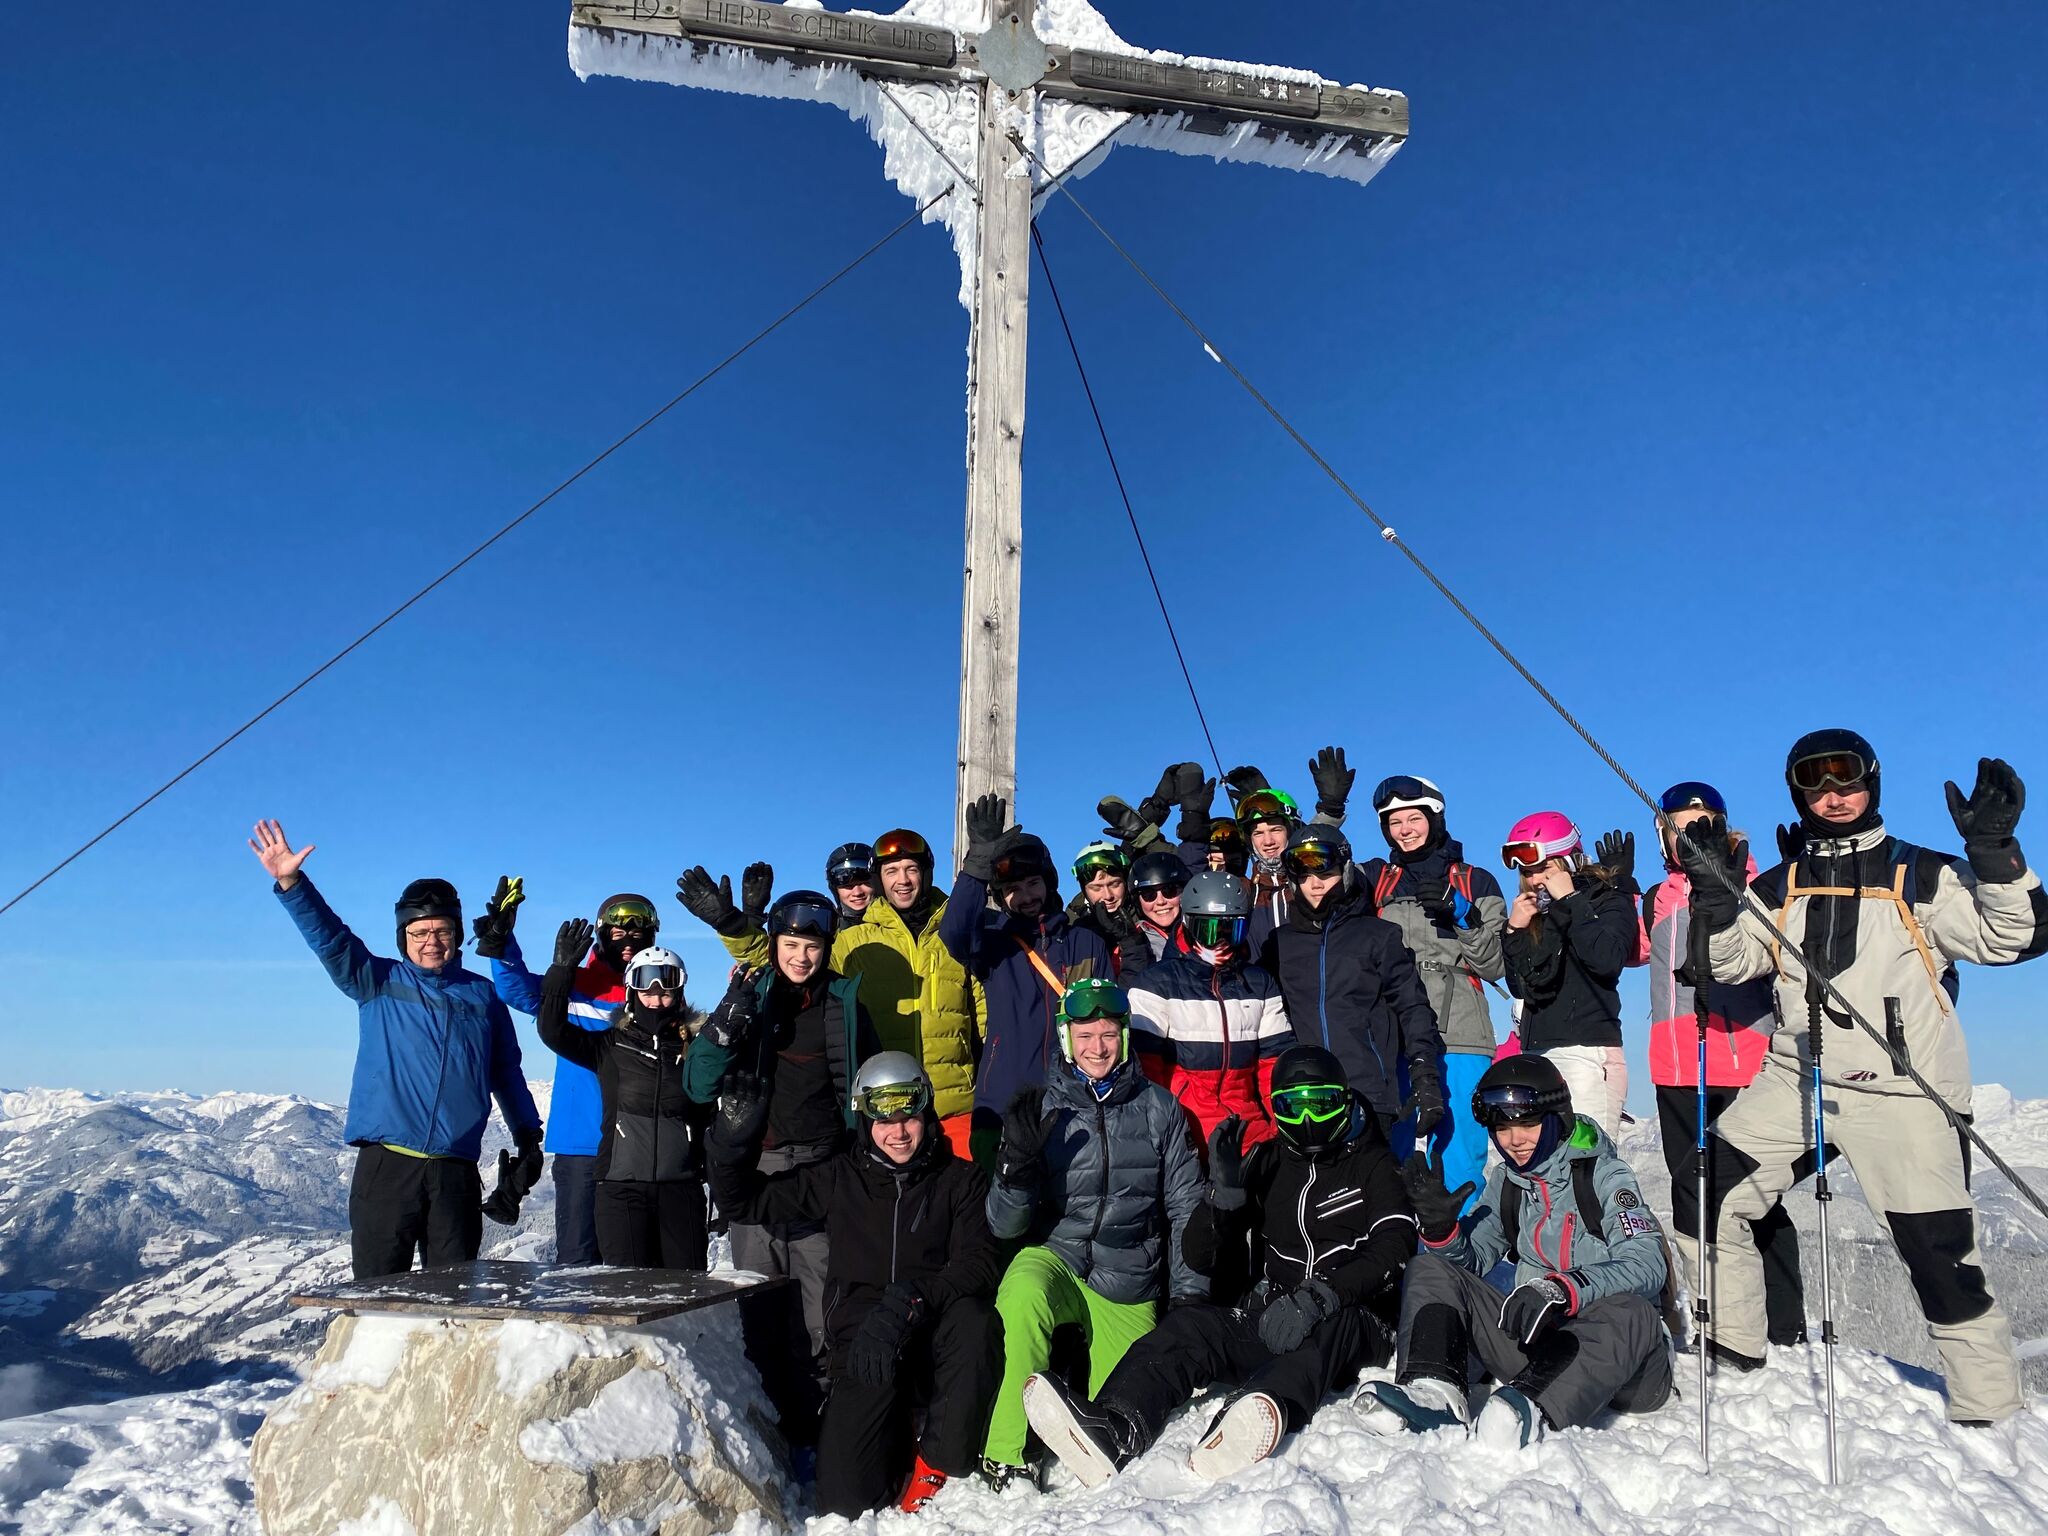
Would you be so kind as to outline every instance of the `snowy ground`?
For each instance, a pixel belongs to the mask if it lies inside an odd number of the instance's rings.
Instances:
[[[2011,1536],[2048,1530],[2048,1227],[2000,1177],[1979,1177],[1987,1267],[2015,1323],[2033,1402],[2019,1420],[1991,1431],[1958,1431],[1946,1425],[1932,1358],[1898,1263],[1847,1176],[1833,1215],[1838,1273],[1836,1317],[1848,1342],[1838,1356],[1843,1488],[1823,1486],[1818,1350],[1778,1352],[1766,1373],[1716,1380],[1714,1471],[1702,1472],[1695,1445],[1696,1383],[1690,1360],[1680,1363],[1681,1399],[1654,1416],[1558,1436],[1527,1452],[1439,1436],[1390,1443],[1368,1434],[1349,1403],[1333,1403],[1271,1463],[1218,1486],[1199,1483],[1183,1462],[1212,1407],[1197,1403],[1132,1470],[1093,1496],[1056,1476],[1051,1491],[997,1497],[972,1481],[945,1490],[925,1516],[813,1521],[812,1529],[959,1533],[1247,1536],[1276,1531],[1390,1532],[1433,1527],[1474,1532],[1679,1533],[1705,1528],[1757,1536],[1970,1533]],[[200,1388],[0,1420],[0,1536],[112,1532],[258,1534],[248,1486],[249,1443],[265,1412],[291,1387],[312,1335],[282,1325],[277,1304],[306,1277],[342,1262],[330,1239],[252,1239],[111,1299],[87,1327],[169,1352],[243,1362],[236,1375]],[[2000,1089],[1978,1089],[1978,1124],[2027,1177],[2048,1185],[2048,1101],[2015,1102]],[[1623,1141],[1654,1206],[1669,1209],[1653,1126],[1640,1126]],[[521,1257],[547,1258],[545,1240],[525,1224],[499,1239]],[[0,1300],[0,1317],[46,1305],[45,1294],[28,1287]],[[1814,1202],[1801,1190],[1789,1204],[1802,1229],[1810,1228]],[[0,1408],[11,1384],[0,1371]]]

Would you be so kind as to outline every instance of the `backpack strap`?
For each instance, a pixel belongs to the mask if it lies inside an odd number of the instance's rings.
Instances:
[[[1602,1207],[1594,1179],[1596,1161],[1585,1157],[1573,1162],[1573,1185],[1578,1217],[1578,1231],[1604,1243],[1606,1241]]]
[[[1381,871],[1376,881],[1373,897],[1374,913],[1378,914],[1399,884],[1404,873],[1403,869],[1390,860],[1382,863]]]
[[[1502,1179],[1503,1207],[1499,1214],[1505,1245],[1505,1262],[1518,1264],[1520,1260],[1519,1248],[1520,1226],[1520,1214],[1523,1197],[1521,1189],[1510,1180]]]
[[[1453,862],[1447,868],[1446,877],[1448,885],[1462,895],[1469,905],[1473,899],[1473,885],[1471,868],[1459,862]]]
[[[1058,976],[1040,954],[1020,936],[1012,934],[1014,940],[1051,991],[1056,1004],[1064,1000],[1064,989]]]
[[[1793,902],[1797,896],[1825,896],[1887,901],[1893,905],[1922,962],[1941,1013],[1946,1017],[1951,1013],[1950,999],[1942,983],[1942,967],[1937,965],[1922,927],[1905,895],[1905,880],[1916,850],[1894,839],[1894,870],[1890,887],[1804,887],[1799,884],[1797,859],[1788,864],[1785,900],[1778,913],[1777,929],[1786,931]],[[1773,968],[1782,979],[1782,942],[1774,932],[1772,944]]]

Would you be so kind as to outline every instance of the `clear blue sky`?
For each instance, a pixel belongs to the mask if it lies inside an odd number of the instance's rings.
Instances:
[[[1646,782],[1711,777],[1768,844],[1785,744],[1809,726],[1851,722],[1879,745],[1894,829],[1952,848],[1939,785],[1995,751],[2048,787],[2041,468],[2048,455],[2048,182],[2039,76],[2048,18],[2036,5],[1347,6],[1106,3],[1132,42],[1306,67],[1411,93],[1414,141],[1372,186],[1123,149],[1077,188],[1366,493]],[[14,891],[904,215],[866,135],[833,110],[571,75],[563,4],[519,4],[458,15],[346,6],[306,14],[141,6],[17,35],[0,62],[0,485],[9,591],[0,609],[0,887]],[[443,873],[477,905],[502,869],[526,875],[529,943],[621,886],[657,895],[701,994],[717,990],[718,951],[670,898],[679,869],[771,857],[788,883],[816,884],[827,848],[904,821],[945,840],[955,724],[964,326],[945,238],[923,228],[0,923],[4,1084],[345,1092],[355,1027],[279,911],[242,839],[259,814],[320,845],[308,872],[375,943],[407,878]],[[1475,857],[1530,808],[1650,830],[1621,787],[1250,405],[1067,207],[1043,225],[1223,753],[1302,791],[1314,747],[1346,744],[1366,786],[1394,769],[1437,776]],[[1021,816],[1064,854],[1091,835],[1097,795],[1137,795],[1201,742],[1048,307],[1037,313],[1028,443]],[[2046,1094],[2039,967],[1964,977],[1977,1076]],[[2048,800],[2022,838],[2048,860]],[[1639,1068],[1642,990],[1626,993]]]

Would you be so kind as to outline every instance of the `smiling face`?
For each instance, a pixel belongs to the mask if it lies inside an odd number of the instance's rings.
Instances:
[[[826,947],[822,939],[798,934],[780,934],[774,940],[774,964],[781,975],[791,983],[800,985],[806,982],[821,969]]]
[[[920,1114],[900,1118],[870,1122],[870,1135],[873,1146],[893,1163],[900,1165],[907,1163],[922,1145],[925,1133],[925,1126]]]
[[[1538,1119],[1504,1126],[1494,1131],[1493,1138],[1502,1155],[1519,1168],[1526,1167],[1542,1138],[1543,1120]]]
[[[1424,810],[1410,807],[1393,810],[1384,819],[1385,830],[1392,845],[1400,851],[1412,853],[1422,848],[1428,840],[1430,829],[1428,814]]]
[[[925,880],[921,863],[916,858],[903,858],[885,862],[879,869],[883,894],[893,908],[901,913],[914,907],[924,890]]]
[[[856,883],[835,887],[834,894],[839,903],[849,912],[856,914],[864,912],[874,899],[875,887],[871,881],[863,879]]]
[[[1181,896],[1179,889],[1162,888],[1139,892],[1138,899],[1143,917],[1160,929],[1169,929],[1179,920]]]
[[[438,970],[451,962],[457,950],[459,931],[456,925],[447,919],[418,919],[405,927],[404,935],[407,958],[416,966],[424,970]]]
[[[999,894],[1002,905],[1012,915],[1027,920],[1036,919],[1046,906],[1047,892],[1045,880],[1041,876],[1031,875],[1003,886]]]
[[[1094,1081],[1105,1079],[1118,1065],[1121,1055],[1123,1021],[1114,1017],[1099,1017],[1070,1023],[1068,1028],[1074,1063],[1085,1076]]]
[[[1256,855],[1265,860],[1276,860],[1285,852],[1290,830],[1282,823],[1275,821],[1260,821],[1253,826],[1249,835],[1250,845]]]
[[[1113,871],[1102,870],[1091,873],[1084,887],[1084,892],[1088,902],[1099,904],[1114,913],[1121,909],[1126,891],[1126,880],[1124,876]]]

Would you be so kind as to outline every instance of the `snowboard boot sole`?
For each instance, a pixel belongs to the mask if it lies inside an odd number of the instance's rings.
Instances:
[[[1045,1447],[1063,1463],[1088,1489],[1100,1488],[1114,1476],[1119,1467],[1113,1451],[1078,1421],[1064,1393],[1052,1379],[1036,1373],[1027,1379],[1022,1394],[1027,1421]]]
[[[1427,1433],[1443,1429],[1467,1429],[1466,1421],[1451,1410],[1415,1400],[1403,1386],[1391,1382],[1376,1381],[1366,1383],[1354,1401],[1364,1416],[1364,1426],[1371,1432],[1384,1435],[1397,1435],[1408,1432]]]
[[[1271,1456],[1284,1434],[1284,1416],[1276,1400],[1263,1393],[1251,1393],[1228,1404],[1216,1418],[1205,1435],[1190,1452],[1188,1465],[1196,1475],[1212,1481],[1231,1476]]]

